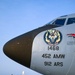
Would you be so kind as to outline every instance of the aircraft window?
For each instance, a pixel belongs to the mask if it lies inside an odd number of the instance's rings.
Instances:
[[[71,24],[75,23],[75,18],[69,18],[67,22],[67,26],[69,24]]]
[[[60,25],[64,25],[66,18],[62,19],[57,19],[51,24]]]

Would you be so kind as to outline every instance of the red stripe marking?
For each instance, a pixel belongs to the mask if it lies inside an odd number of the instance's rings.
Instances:
[[[69,36],[75,37],[75,34],[66,34]]]

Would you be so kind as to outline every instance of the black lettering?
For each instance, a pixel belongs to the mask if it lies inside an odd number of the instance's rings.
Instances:
[[[58,66],[62,67],[63,66],[63,62],[54,62],[54,66]]]
[[[53,58],[63,58],[64,59],[65,58],[65,54],[54,54]]]
[[[58,51],[59,50],[59,46],[48,46],[48,50]]]
[[[51,54],[43,54],[42,57],[45,58],[51,58]]]
[[[56,46],[56,50],[59,50],[59,46]]]
[[[52,50],[52,46],[48,46],[48,50]]]
[[[50,46],[53,48],[51,49],[55,51],[56,50],[55,46]]]
[[[52,66],[52,62],[49,62],[45,61],[44,64],[46,66]]]

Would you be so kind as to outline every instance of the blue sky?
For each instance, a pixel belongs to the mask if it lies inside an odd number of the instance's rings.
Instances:
[[[44,25],[55,18],[56,18],[63,15],[75,13],[75,0],[0,0],[0,75],[12,75],[10,74],[17,75],[21,75],[22,71],[26,72],[25,73],[25,75],[41,75],[37,73],[32,71],[33,70],[30,70],[27,68],[15,62],[7,57],[3,52],[3,46],[6,42],[15,37],[22,34],[34,29],[40,27]]]

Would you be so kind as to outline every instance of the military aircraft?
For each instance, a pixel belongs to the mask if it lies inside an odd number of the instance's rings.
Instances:
[[[71,14],[67,15],[61,16],[57,18],[43,26],[26,33],[19,36],[9,41],[4,45],[3,50],[6,55],[10,58],[19,63],[33,70],[45,75],[75,75],[75,14]]]

